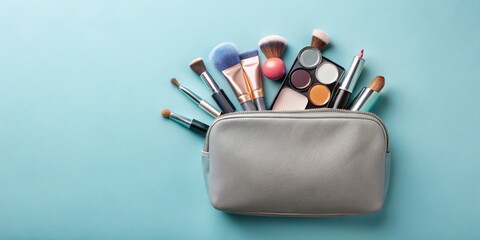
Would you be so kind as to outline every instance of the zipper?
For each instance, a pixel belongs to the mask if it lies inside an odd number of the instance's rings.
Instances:
[[[374,117],[381,125],[383,129],[386,136],[387,146],[387,153],[391,152],[390,151],[389,146],[390,144],[388,131],[384,122],[379,116],[373,113],[367,112],[354,111],[343,109],[321,108],[317,109],[297,110],[274,111],[270,110],[248,111],[232,112],[224,114],[216,118],[207,132],[204,145],[204,151],[207,151],[209,147],[209,140],[211,127],[217,122],[228,117],[232,116],[249,114],[262,113],[298,113],[319,112],[333,112],[350,113],[354,113]]]

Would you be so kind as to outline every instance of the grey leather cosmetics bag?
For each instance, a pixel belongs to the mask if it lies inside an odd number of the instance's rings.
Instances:
[[[380,210],[383,204],[388,184],[389,174],[389,141],[386,127],[378,116],[368,113],[329,109],[316,109],[314,110],[277,112],[273,111],[231,113],[221,116],[215,120],[208,131],[202,156],[205,180],[211,203],[216,209],[233,213],[256,215],[296,216],[324,216],[362,214]]]

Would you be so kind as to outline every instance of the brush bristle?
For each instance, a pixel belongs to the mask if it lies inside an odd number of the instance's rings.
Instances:
[[[314,29],[313,33],[312,34],[311,46],[320,49],[318,50],[323,50],[330,42],[330,38],[328,34],[324,31],[320,29]]]
[[[240,60],[246,59],[252,57],[258,56],[259,55],[258,50],[250,50],[252,51],[248,51],[240,54],[239,55]]]
[[[190,63],[190,67],[197,75],[201,75],[202,73],[206,72],[206,68],[202,58],[198,58],[196,59],[195,59]]]
[[[369,86],[369,88],[375,91],[376,92],[380,92],[383,88],[385,84],[385,80],[383,76],[376,76],[371,82]]]
[[[177,87],[177,88],[181,86],[180,85],[178,81],[177,82],[176,78],[172,78],[170,81],[173,85]]]
[[[240,59],[236,48],[234,44],[230,43],[222,43],[218,45],[211,51],[209,58],[210,56],[210,58],[213,62],[216,68],[220,71],[222,71],[240,63]]]
[[[276,35],[272,35],[262,38],[259,42],[259,46],[261,50],[265,55],[268,58],[273,58],[275,57],[280,59],[285,49],[287,44],[286,40],[282,36]]]
[[[166,118],[169,118],[171,113],[172,112],[168,109],[164,109],[161,111],[161,115]]]

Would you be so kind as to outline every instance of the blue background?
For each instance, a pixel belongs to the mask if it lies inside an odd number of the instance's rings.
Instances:
[[[480,52],[480,1],[474,1],[321,1],[254,1],[250,2],[172,1],[35,1],[1,0],[0,9],[0,239],[253,239],[334,238],[357,239],[476,239],[480,238],[479,143],[480,130],[478,61]],[[366,85],[374,75],[383,74],[387,79],[382,98],[374,111],[386,121],[390,132],[393,157],[391,187],[383,210],[370,215],[319,219],[266,218],[230,215],[216,211],[210,206],[204,186],[200,157],[203,139],[159,115],[161,109],[168,107],[174,111],[209,123],[213,120],[184,97],[168,82],[172,76],[212,102],[208,90],[188,66],[189,61],[199,56],[207,58],[211,49],[220,42],[233,41],[241,51],[255,49],[260,38],[270,34],[282,34],[289,43],[285,56],[287,67],[291,65],[298,50],[309,44],[312,30],[317,27],[328,31],[333,43],[323,54],[346,68],[360,48],[365,48],[366,66],[358,86]],[[271,104],[280,82],[265,80],[267,103]],[[226,82],[207,60],[207,67],[231,98],[235,99]]]

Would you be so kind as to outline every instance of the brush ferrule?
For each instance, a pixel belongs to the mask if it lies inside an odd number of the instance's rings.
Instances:
[[[254,99],[264,96],[262,79],[260,67],[260,61],[258,56],[255,56],[248,58],[240,60],[244,71],[245,77],[247,80],[251,89],[251,93],[252,93]]]
[[[203,99],[190,90],[182,86],[179,86],[179,89],[187,96],[193,101],[197,103],[200,103]]]
[[[361,111],[366,112],[370,110],[375,104],[379,98],[380,94],[369,88],[364,87],[362,89],[354,100],[352,104],[349,109],[353,111]]]
[[[229,68],[222,71],[222,72],[226,78],[237,97],[238,101],[242,104],[247,101],[249,101],[253,100],[253,97],[250,85],[244,77],[244,75],[242,67],[240,63],[237,64]]]
[[[178,123],[188,128],[189,127],[190,127],[192,120],[180,115],[174,113],[170,113],[170,114],[169,118]]]
[[[201,78],[212,93],[215,93],[220,91],[220,89],[216,83],[213,78],[209,73],[205,71],[200,76]]]
[[[347,91],[352,92],[361,73],[364,65],[365,59],[355,56],[350,67],[341,84],[340,89],[346,90]]]

